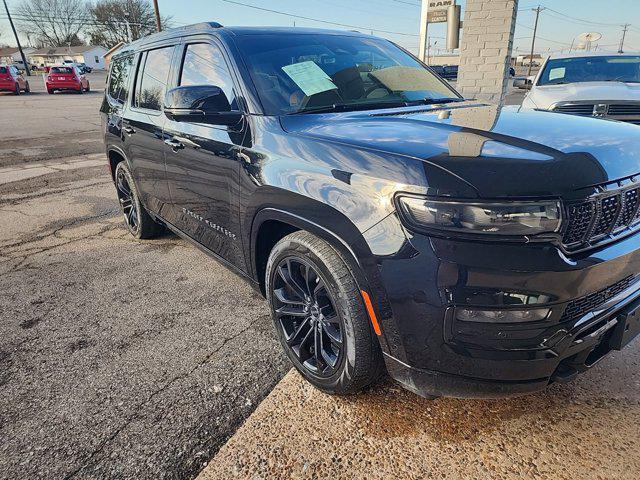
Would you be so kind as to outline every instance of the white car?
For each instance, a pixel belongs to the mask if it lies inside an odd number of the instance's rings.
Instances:
[[[549,57],[541,68],[522,104],[524,108],[555,111],[563,113],[604,118],[629,122],[640,125],[640,54],[584,53]]]

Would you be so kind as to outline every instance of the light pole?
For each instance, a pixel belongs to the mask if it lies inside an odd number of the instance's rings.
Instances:
[[[22,48],[11,16],[7,5],[6,0],[3,1],[7,15],[9,21],[16,40],[17,46],[20,52],[27,76],[31,76],[30,68],[25,55]]]
[[[531,51],[529,63],[528,76],[529,77],[531,76],[533,60],[534,50],[538,24],[539,16],[541,11],[546,9],[539,6],[532,10],[536,12],[536,16],[532,40]]]
[[[158,32],[162,31],[161,20],[161,18],[159,12],[158,0],[153,0],[154,7],[155,13],[156,24],[157,30]]]
[[[619,49],[618,52],[619,53],[623,53],[625,37],[628,30],[628,27],[631,25],[629,24],[628,23],[623,25],[623,31]]]

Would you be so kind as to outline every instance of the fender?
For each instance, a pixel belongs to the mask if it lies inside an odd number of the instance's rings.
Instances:
[[[253,219],[247,243],[250,247],[250,260],[251,276],[258,281],[257,262],[257,239],[260,228],[266,221],[274,220],[289,224],[298,229],[309,232],[324,240],[337,250],[352,272],[360,289],[367,291],[371,299],[379,322],[386,327],[378,338],[382,349],[387,354],[392,354],[387,341],[387,335],[395,336],[396,332],[388,330],[395,327],[391,320],[392,315],[391,308],[379,278],[376,260],[364,237],[346,217],[336,210],[306,197],[306,203],[318,204],[312,209],[305,208],[305,217],[291,211],[285,207],[266,207],[258,211]],[[314,212],[313,216],[309,215],[310,211]],[[325,226],[332,224],[332,228]],[[319,216],[323,219],[321,223]]]
[[[110,144],[107,152],[107,156],[109,164],[109,169],[111,173],[112,180],[116,179],[115,178],[115,169],[112,169],[110,154],[113,152],[121,156],[131,169],[131,164],[127,156],[123,150],[117,145]]]

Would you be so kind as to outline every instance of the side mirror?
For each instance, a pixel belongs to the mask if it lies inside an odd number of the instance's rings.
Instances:
[[[170,120],[210,124],[214,125],[237,126],[242,119],[242,113],[238,111],[233,111],[223,90],[217,86],[199,85],[182,86],[171,89],[166,93],[164,109],[165,114]]]

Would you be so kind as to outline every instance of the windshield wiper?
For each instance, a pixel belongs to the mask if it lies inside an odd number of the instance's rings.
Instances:
[[[466,100],[464,98],[454,97],[445,97],[433,98],[427,97],[415,103],[420,104],[424,104],[428,105],[435,104],[442,104],[446,103],[461,102]]]
[[[385,108],[394,108],[408,106],[408,103],[403,101],[388,101],[386,102],[375,102],[348,104],[334,104],[316,107],[302,109],[295,112],[291,112],[286,115],[289,115],[316,113],[324,113],[341,112],[372,109]]]

